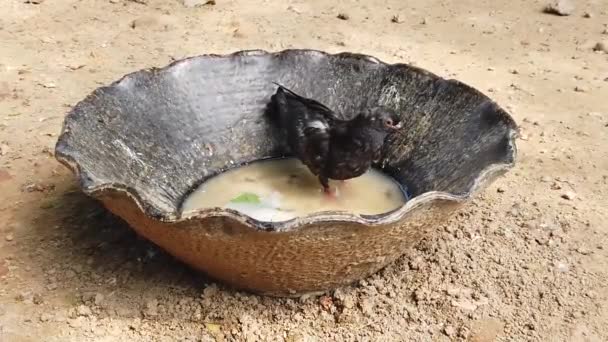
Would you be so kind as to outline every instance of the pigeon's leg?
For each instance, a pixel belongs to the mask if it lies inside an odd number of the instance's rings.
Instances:
[[[319,178],[318,176],[320,182],[323,187],[323,191],[325,195],[331,198],[335,198],[336,196],[335,190],[332,191],[332,190],[329,185],[329,181],[328,178],[320,175]]]

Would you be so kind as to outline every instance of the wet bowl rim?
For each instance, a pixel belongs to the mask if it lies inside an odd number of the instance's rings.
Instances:
[[[80,189],[87,195],[97,199],[109,191],[120,194],[132,201],[143,214],[150,219],[171,224],[192,221],[201,221],[213,217],[225,217],[239,222],[257,231],[292,231],[311,225],[327,223],[356,223],[368,226],[377,226],[393,224],[406,218],[409,213],[418,208],[437,201],[463,203],[490,184],[496,177],[514,167],[517,157],[517,147],[515,142],[519,134],[517,126],[511,115],[480,91],[456,79],[445,79],[424,69],[402,63],[388,64],[370,55],[347,52],[332,53],[311,49],[288,49],[275,52],[269,52],[265,50],[243,50],[225,54],[202,54],[177,60],[161,68],[153,67],[139,70],[125,75],[107,86],[99,87],[79,102],[79,104],[87,101],[98,92],[118,86],[122,82],[143,73],[162,73],[191,60],[209,58],[237,58],[250,56],[269,55],[278,56],[289,53],[314,54],[334,58],[352,58],[387,67],[407,68],[438,80],[440,79],[480,95],[495,106],[501,115],[501,121],[507,121],[508,127],[509,150],[512,157],[509,163],[494,163],[481,170],[468,190],[463,195],[440,191],[429,191],[416,196],[391,212],[377,215],[364,215],[346,212],[330,211],[317,212],[284,221],[274,222],[260,221],[236,210],[221,208],[203,208],[185,213],[181,213],[181,208],[177,208],[174,213],[155,208],[153,203],[143,197],[137,189],[128,187],[118,182],[108,182],[92,181],[93,185],[86,185],[89,176],[87,171],[82,169],[78,161],[66,150],[70,146],[65,142],[70,132],[68,126],[71,119],[78,113],[73,108],[64,118],[62,129],[55,147],[55,158],[72,171],[79,182]]]

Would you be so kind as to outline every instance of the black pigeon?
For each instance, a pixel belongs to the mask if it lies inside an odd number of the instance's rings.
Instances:
[[[387,135],[398,130],[401,126],[400,118],[395,112],[385,107],[380,106],[366,109],[350,120],[339,119],[332,110],[315,100],[303,97],[286,88],[279,84],[275,83],[278,87],[277,91],[271,98],[269,106],[269,113],[273,121],[285,135],[293,154],[300,159],[319,180],[325,192],[330,194],[329,179],[340,180],[345,180],[359,176],[366,172],[374,163],[379,161],[383,144]]]

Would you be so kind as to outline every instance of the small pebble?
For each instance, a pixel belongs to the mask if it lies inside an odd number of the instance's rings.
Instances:
[[[338,19],[345,20],[349,20],[350,18],[348,14],[344,13],[339,13],[337,16]]]
[[[573,2],[570,0],[554,0],[545,7],[544,10],[545,13],[557,15],[562,16],[568,16],[573,13],[575,8]]]
[[[556,266],[557,271],[562,272],[560,273],[565,273],[569,271],[569,266],[567,264],[559,262]]]
[[[153,317],[158,316],[158,300],[154,299],[147,302],[143,311],[144,316],[149,317]]]
[[[302,10],[301,10],[298,8],[294,6],[291,5],[287,7],[287,10],[291,11],[297,14],[302,14]]]
[[[333,300],[331,297],[327,296],[323,296],[319,298],[319,304],[321,305],[322,309],[326,311],[330,311],[330,310],[333,305]]]
[[[562,198],[568,200],[573,200],[577,197],[576,193],[575,193],[571,191],[567,191],[561,195]]]
[[[583,255],[587,255],[591,254],[591,250],[585,247],[579,247],[575,250],[579,253]]]
[[[98,293],[97,293],[94,298],[94,302],[96,306],[100,306],[103,302],[104,300],[104,296],[102,294]]]
[[[6,235],[5,238],[6,241],[10,242],[14,240],[14,235],[10,233]]]
[[[84,305],[81,305],[77,307],[76,312],[78,316],[82,316],[87,317],[92,315],[92,311],[91,310],[88,306]]]
[[[34,294],[32,299],[34,304],[39,305],[43,303],[44,303],[44,298],[39,294]]]
[[[594,46],[593,50],[596,51],[600,51],[606,53],[608,53],[608,40],[604,40],[604,41],[599,42]]]
[[[574,89],[575,92],[579,92],[583,93],[588,91],[588,89],[586,87],[582,86],[576,86]]]
[[[391,18],[391,22],[396,23],[402,23],[403,21],[403,20],[399,15],[395,15]]]
[[[216,285],[214,284],[212,284],[205,288],[203,291],[202,297],[205,298],[211,298],[215,296],[219,291]]]
[[[188,8],[199,7],[207,5],[212,5],[210,6],[216,5],[216,1],[214,0],[184,0],[183,3],[184,6]]]
[[[455,337],[456,333],[456,332],[455,328],[450,325],[446,325],[448,326],[444,327],[443,331],[445,335],[451,338]]]

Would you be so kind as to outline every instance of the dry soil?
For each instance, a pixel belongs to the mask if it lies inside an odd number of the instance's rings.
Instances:
[[[604,0],[573,1],[574,9],[568,17],[544,13],[545,0],[467,0],[269,1],[221,0],[196,7],[198,0],[174,1],[148,0],[0,0],[0,341],[382,341],[608,341],[608,53],[608,3]],[[190,270],[134,234],[126,225],[79,192],[72,175],[51,156],[66,111],[95,88],[107,84],[136,69],[165,65],[176,59],[206,53],[223,53],[256,48],[275,51],[287,48],[314,48],[332,52],[349,51],[370,54],[388,62],[408,62],[449,78],[457,78],[480,89],[510,111],[522,128],[517,166],[396,263],[362,282],[318,298],[286,299],[265,298],[228,289]]]

